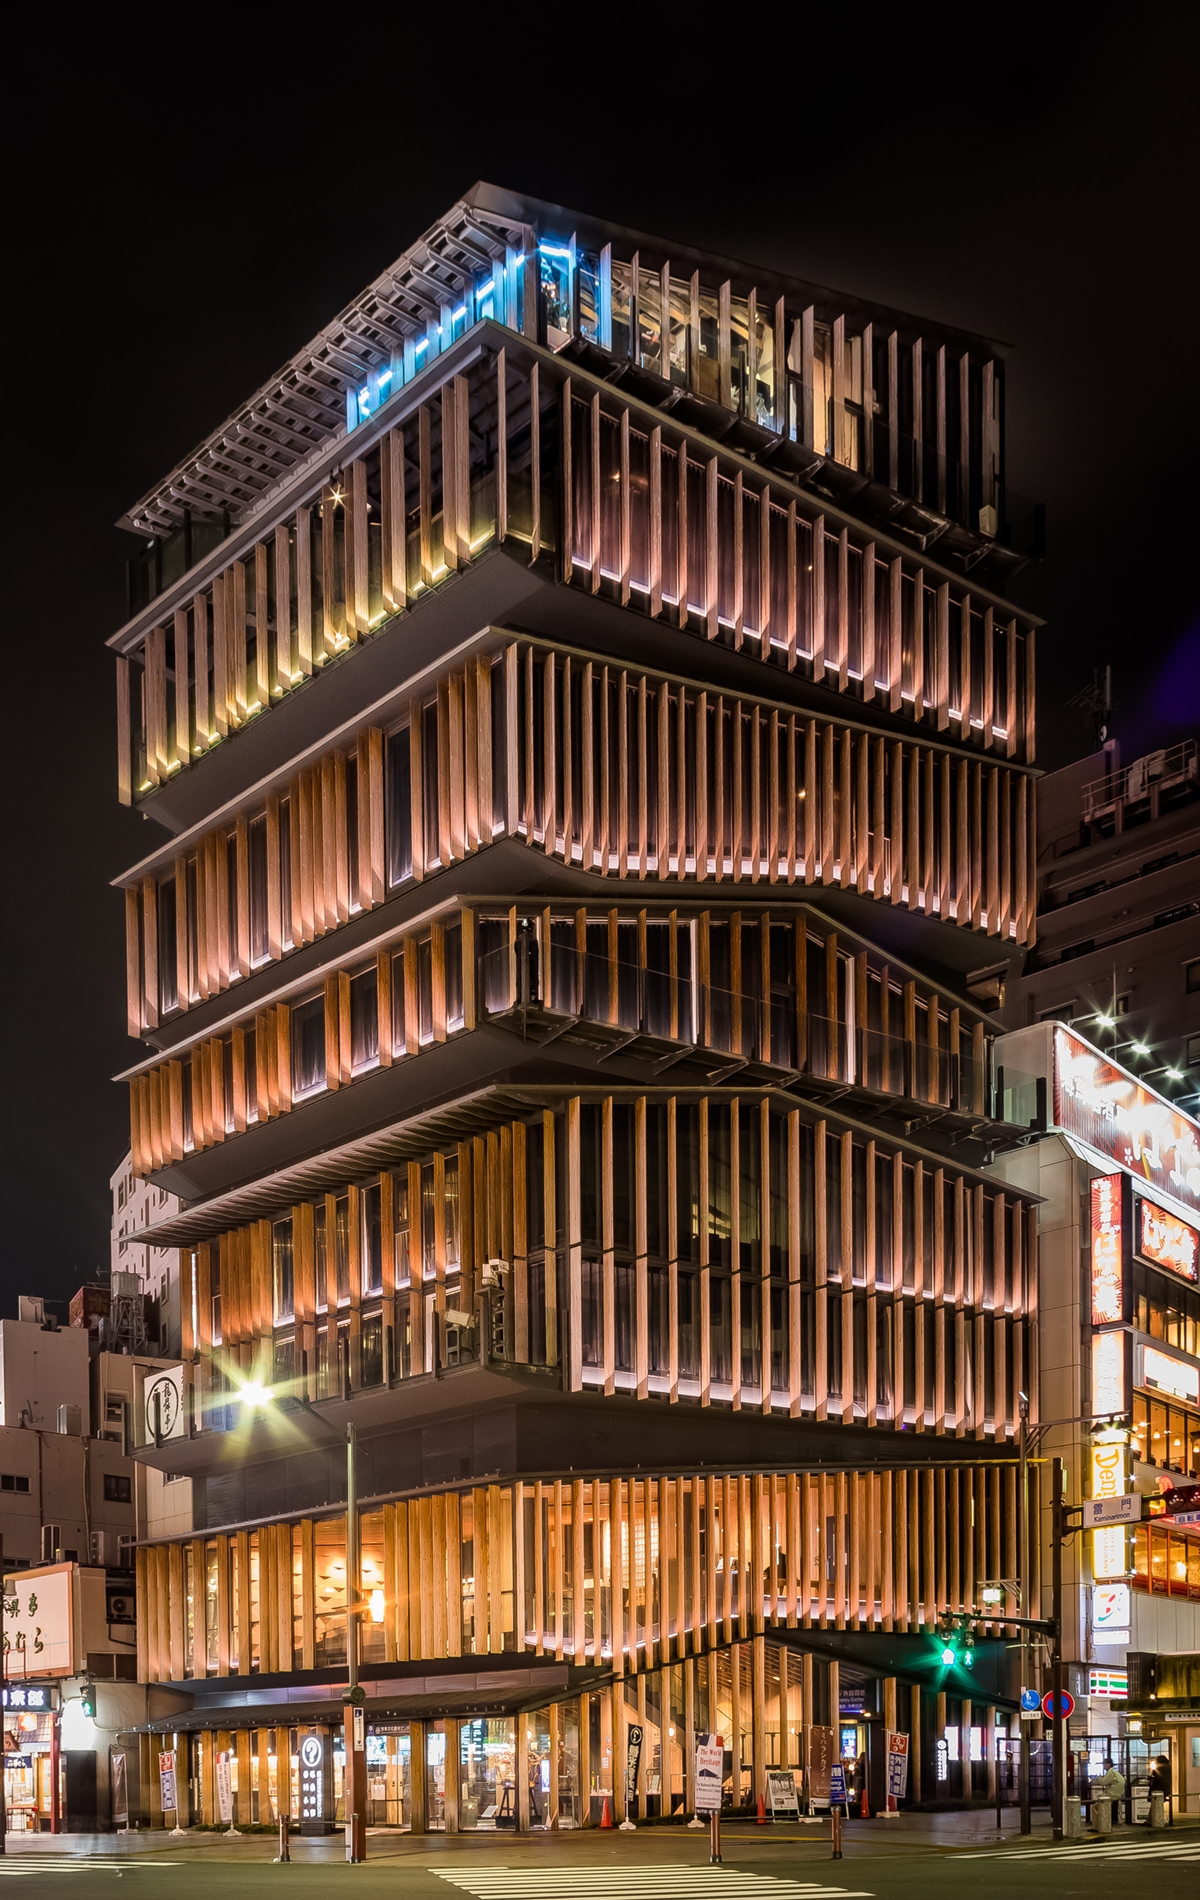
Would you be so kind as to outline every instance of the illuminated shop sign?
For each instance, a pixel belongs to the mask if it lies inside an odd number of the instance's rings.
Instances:
[[[1091,1186],[1092,1324],[1105,1324],[1122,1321],[1124,1315],[1122,1224],[1122,1175],[1115,1173],[1093,1179]]]
[[[1088,1674],[1089,1696],[1117,1700],[1128,1699],[1128,1671],[1122,1669],[1090,1668]]]
[[[1122,1497],[1127,1489],[1128,1448],[1123,1439],[1114,1438],[1111,1442],[1103,1438],[1093,1440],[1091,1448],[1091,1495],[1093,1500]],[[1109,1525],[1092,1530],[1092,1573],[1097,1580],[1125,1577],[1128,1573],[1127,1535],[1123,1525]],[[1095,1336],[1094,1345],[1100,1340],[1114,1340],[1122,1347],[1122,1367],[1124,1335],[1117,1333]]]
[[[1129,1583],[1121,1582],[1095,1583],[1092,1592],[1092,1620],[1093,1636],[1096,1641],[1113,1642],[1128,1642],[1131,1623],[1131,1596]]]
[[[1128,1408],[1126,1369],[1126,1334],[1122,1329],[1092,1334],[1092,1415],[1098,1419],[1124,1415]]]
[[[1145,1181],[1148,1186],[1200,1212],[1200,1126],[1060,1025],[1055,1031],[1054,1123]]]
[[[1138,1252],[1142,1258],[1193,1283],[1200,1277],[1200,1231],[1146,1199],[1139,1199],[1137,1206],[1136,1227]]]
[[[1200,1369],[1193,1363],[1176,1358],[1150,1346],[1141,1346],[1139,1350],[1139,1368],[1138,1385],[1167,1395],[1193,1405],[1200,1405]]]
[[[303,1736],[300,1745],[301,1821],[321,1821],[324,1817],[324,1771],[325,1751],[323,1739],[319,1734],[311,1732]]]
[[[55,1690],[48,1686],[31,1686],[27,1687],[5,1687],[3,1691],[3,1705],[5,1709],[43,1712],[52,1709],[55,1705]]]

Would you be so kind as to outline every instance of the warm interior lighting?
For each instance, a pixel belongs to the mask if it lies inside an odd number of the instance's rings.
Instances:
[[[369,1602],[371,1622],[378,1624],[383,1622],[385,1610],[384,1603],[384,1594],[382,1589],[376,1588],[371,1593]]]

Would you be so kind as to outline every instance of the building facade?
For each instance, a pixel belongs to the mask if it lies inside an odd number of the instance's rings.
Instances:
[[[1194,738],[1123,764],[1118,741],[1041,781],[1038,800],[1038,933],[1019,973],[1006,982],[1002,1015],[1012,1029],[1052,1019],[1075,1024],[1082,1036],[1193,1116],[1200,1101],[1200,901],[1196,893],[1200,858],[1200,751]]]
[[[1016,1577],[1018,1393],[1037,1391],[1036,1202],[983,1168],[1012,1139],[994,1077],[995,1022],[971,975],[1031,944],[1035,925],[1034,624],[1004,592],[1037,545],[1037,523],[1003,475],[1003,360],[987,342],[479,186],[125,518],[143,540],[117,649],[120,793],[162,828],[152,852],[126,874],[132,1173],[182,1204],[142,1232],[147,1246],[180,1249],[181,1369],[136,1455],[160,1474],[161,1529],[139,1552],[139,1666],[188,1702],[144,1740],[175,1754],[178,1812],[325,1824],[340,1812],[349,1612],[358,1629],[370,1817],[421,1826],[550,1825],[691,1809],[694,1733],[725,1735],[729,1800],[756,1803],[769,1765],[803,1767],[814,1726],[882,1783],[887,1730],[912,1734],[911,1796],[993,1790],[1017,1689],[1002,1622],[981,1625],[973,1671],[939,1663],[938,1619],[973,1610],[984,1580]],[[356,1433],[358,1577],[346,1542],[347,1427]]]
[[[1041,1132],[994,1163],[996,1177],[1038,1194],[1040,1456],[1063,1458],[1069,1503],[1133,1496],[1130,1520],[1083,1532],[1064,1544],[1063,1648],[1077,1702],[1071,1725],[1076,1786],[1081,1795],[1111,1754],[1128,1764],[1135,1797],[1145,1788],[1150,1756],[1170,1757],[1177,1813],[1200,1813],[1200,1697],[1189,1691],[1187,1663],[1200,1649],[1200,1124],[1061,1022],[1047,1021],[1004,1036],[996,1049],[1011,1118],[1027,1118]],[[1045,1510],[1040,1537],[1047,1552],[1052,1528]]]
[[[112,1204],[110,1296],[117,1274],[137,1275],[138,1290],[145,1303],[142,1310],[146,1337],[162,1355],[178,1357],[182,1349],[182,1317],[180,1305],[179,1256],[176,1249],[152,1247],[139,1238],[141,1230],[178,1212],[179,1199],[134,1173],[131,1153],[126,1155],[109,1181]],[[106,1317],[127,1318],[123,1313],[111,1314],[111,1298]]]

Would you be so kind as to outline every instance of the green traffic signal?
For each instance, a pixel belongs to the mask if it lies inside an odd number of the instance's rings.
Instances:
[[[951,1647],[947,1646],[942,1649],[941,1656],[942,1664],[948,1667],[953,1665],[956,1660],[956,1651]]]
[[[94,1690],[90,1688],[84,1690],[81,1695],[81,1712],[86,1717],[94,1719],[96,1707]]]

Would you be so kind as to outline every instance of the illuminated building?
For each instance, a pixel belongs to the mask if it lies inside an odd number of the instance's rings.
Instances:
[[[932,1625],[1013,1570],[1017,1390],[1035,1381],[1031,1205],[980,1170],[999,1143],[989,1019],[966,975],[1029,941],[1034,906],[1034,626],[1003,591],[1037,544],[1037,523],[1003,479],[1003,363],[986,341],[479,186],[125,517],[143,539],[118,652],[120,793],[163,829],[125,878],[133,1171],[184,1203],[143,1237],[182,1250],[182,1399],[143,1461],[190,1480],[190,1523],[155,1519],[141,1557],[143,1675],[190,1698],[162,1724],[185,1808],[219,1819],[223,1775],[240,1818],[331,1819],[346,1663],[345,1426],[358,1430],[362,1657],[371,1819],[457,1827],[624,1813],[630,1724],[645,1738],[629,1803],[641,1815],[691,1806],[691,1735],[718,1728],[730,1739],[730,1797],[755,1802],[769,1762],[800,1765],[806,1727],[841,1725],[879,1783],[884,1728],[914,1730],[913,1793],[947,1726],[988,1732],[976,1789],[994,1776],[991,1713],[1013,1706],[1000,1625],[984,1628],[972,1678],[937,1665]]]
[[[1064,1457],[1069,1502],[1130,1498],[1130,1521],[1087,1529],[1064,1545],[1064,1650],[1078,1702],[1073,1731],[1130,1739],[1135,1780],[1146,1749],[1172,1753],[1176,1799],[1184,1811],[1200,1811],[1200,1701],[1181,1697],[1168,1660],[1200,1650],[1200,1124],[1063,1024],[1047,1022],[1005,1035],[996,1046],[1008,1118],[1029,1123],[1033,1140],[995,1162],[997,1176],[1043,1196],[1038,1213],[1040,1403],[1046,1427],[1039,1455]],[[1173,1684],[1170,1713],[1158,1715],[1149,1686],[1160,1659]]]

